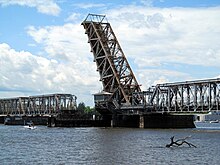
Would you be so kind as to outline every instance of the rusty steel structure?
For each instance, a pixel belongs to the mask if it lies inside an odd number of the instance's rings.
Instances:
[[[26,97],[6,98],[4,98],[0,99],[0,115],[56,115],[60,113],[61,111],[66,110],[76,110],[76,96],[75,96],[71,94],[49,94],[47,95],[32,96]]]
[[[95,95],[95,105],[97,109],[102,109],[98,111],[105,114],[107,108],[112,112],[130,113],[131,111],[136,113],[163,112],[181,113],[194,112],[208,112],[214,110],[218,110],[220,106],[220,79],[201,80],[172,83],[158,84],[155,86],[150,88],[146,91],[141,91],[140,87],[122,50],[110,24],[104,15],[89,14],[82,23],[88,38],[94,58],[94,62],[96,62],[97,67],[103,87],[103,91]],[[109,106],[110,104],[114,106]]]
[[[95,61],[97,66],[97,70],[100,75],[100,80],[103,86],[103,91],[111,94],[110,98],[113,102],[117,100],[118,105],[123,104],[131,105],[132,92],[140,92],[141,90],[139,85],[124,54],[120,45],[116,37],[110,24],[104,15],[89,14],[86,18],[82,23],[85,30],[85,32],[88,36],[88,41],[91,47],[91,51],[94,57],[94,63]]]

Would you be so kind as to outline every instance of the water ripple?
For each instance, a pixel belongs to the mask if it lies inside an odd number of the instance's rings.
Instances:
[[[25,129],[21,126],[8,126],[0,125],[0,145],[1,149],[0,156],[0,160],[1,164],[78,164],[101,165],[124,164],[128,165],[139,164],[179,164],[219,164],[220,158],[217,156],[220,151],[219,145],[220,129],[202,128],[204,127],[193,129],[152,129],[102,128],[48,128],[40,125],[36,130],[31,130]],[[188,141],[199,147],[196,148],[186,146],[171,148],[166,148],[165,145],[170,143],[170,137],[174,136],[179,139],[190,135],[192,136]]]

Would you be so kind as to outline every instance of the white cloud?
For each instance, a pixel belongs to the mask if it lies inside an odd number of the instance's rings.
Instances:
[[[66,19],[64,20],[67,22],[71,22],[75,21],[79,18],[81,14],[77,13],[73,13]]]
[[[151,7],[153,6],[153,0],[140,0],[141,3],[146,6]]]
[[[220,11],[220,7],[212,8],[149,8],[132,6],[122,8],[119,10],[109,10],[107,13],[108,19],[111,22],[115,32],[122,44],[122,47],[130,58],[134,58],[136,62],[149,60],[147,64],[151,62],[149,66],[153,65],[157,66],[164,62],[170,62],[195,65],[208,66],[219,66],[220,54],[220,45],[216,43],[220,43],[220,24],[219,19]]]
[[[89,46],[86,41],[87,41],[87,37],[84,33],[84,29],[81,25],[77,23],[77,24],[68,23],[61,26],[51,26],[41,27],[37,28],[32,26],[28,27],[27,30],[28,34],[39,44],[43,45],[45,49],[45,51],[49,56],[57,58],[62,60],[77,62],[75,61],[80,61],[80,63],[83,61],[88,61],[88,55],[92,56],[89,51]]]
[[[37,8],[38,12],[45,14],[52,15],[56,16],[59,15],[59,14],[61,10],[59,6],[53,1],[55,0],[45,0],[47,1],[43,0],[0,0],[0,5],[5,6],[13,5],[17,5],[24,6],[33,7]]]
[[[106,5],[105,4],[97,3],[77,3],[79,4],[74,4],[75,7],[76,5],[76,7],[84,9],[95,8],[105,7]]]
[[[192,76],[191,78],[190,74],[176,71],[172,70],[160,69],[161,70],[155,69],[140,69],[136,70],[136,75],[141,85],[142,90],[146,90],[153,85],[165,83],[170,82],[183,81],[188,80],[192,80]]]
[[[79,81],[81,85],[92,86],[100,83],[98,82],[99,78],[98,79],[98,74],[96,71],[96,67],[94,62],[93,64],[93,56],[90,52],[89,44],[87,42],[88,39],[84,33],[83,27],[79,24],[74,24],[68,23],[61,26],[54,26],[37,28],[31,27],[28,28],[28,34],[33,37],[34,40],[40,44],[42,44],[46,53],[52,58],[54,58],[64,63],[69,65],[74,71],[73,73],[68,73],[73,75]]]
[[[97,74],[90,69],[95,70],[94,68],[89,65],[86,61],[81,62],[76,60],[75,63],[69,62],[71,63],[66,62],[64,63],[60,62],[55,59],[47,59],[43,57],[37,56],[25,51],[17,51],[13,49],[8,45],[3,42],[0,46],[0,77],[2,77],[0,84],[0,97],[9,97],[24,96],[40,94],[55,93],[69,93],[73,94],[77,96],[79,101],[87,101],[87,104],[92,105],[93,103],[92,92],[100,86],[97,82],[98,78]]]
[[[195,71],[198,67],[202,68],[217,67],[219,68],[220,54],[220,29],[219,14],[220,16],[220,7],[200,8],[161,8],[134,6],[126,6],[119,9],[114,9],[108,10],[106,14],[110,22],[124,52],[129,61],[133,61],[132,65],[137,78],[142,85],[142,90],[156,83],[180,81],[211,78],[207,70]],[[176,68],[174,65],[179,65],[182,67]],[[185,67],[190,65],[190,70]],[[216,70],[216,74],[219,75],[219,74]]]

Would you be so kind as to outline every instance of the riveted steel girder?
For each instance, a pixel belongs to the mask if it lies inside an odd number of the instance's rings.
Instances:
[[[131,102],[132,93],[141,91],[137,81],[125,56],[114,33],[110,23],[106,20],[105,16],[101,15],[89,14],[86,19],[82,23],[83,27],[84,25],[85,32],[88,36],[88,41],[91,47],[91,51],[94,56],[94,60],[97,66],[97,70],[100,75],[100,80],[103,86],[103,91],[107,92],[112,93],[112,99],[117,101],[119,103],[125,103],[130,104]]]

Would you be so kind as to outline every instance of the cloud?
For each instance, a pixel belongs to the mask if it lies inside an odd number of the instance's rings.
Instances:
[[[82,15],[78,13],[73,13],[66,19],[64,20],[67,22],[73,22],[77,20],[78,20],[78,18]]]
[[[75,63],[69,62],[62,63],[55,59],[47,59],[47,58],[31,54],[30,52],[24,51],[17,51],[11,48],[8,44],[2,43],[0,46],[0,59],[1,57],[0,66],[0,75],[1,79],[0,84],[0,97],[9,97],[24,96],[40,94],[57,93],[69,93],[73,94],[77,96],[79,101],[83,101],[86,100],[89,105],[92,105],[92,93],[98,88],[99,90],[99,83],[96,83],[98,79],[98,75],[94,74],[91,69],[95,70],[95,68],[91,67],[86,60],[81,62],[76,60]]]
[[[105,4],[97,3],[77,3],[79,4],[74,4],[73,6],[84,9],[95,8],[105,7],[106,5]]]
[[[155,0],[140,0],[141,4],[142,4],[148,7],[152,7],[153,5],[153,1]]]
[[[80,84],[83,84],[89,86],[95,84],[99,81],[98,74],[96,71],[96,67],[94,62],[93,64],[93,56],[90,52],[89,44],[86,41],[88,40],[83,28],[80,24],[74,24],[68,23],[61,26],[52,26],[42,27],[36,28],[32,26],[27,29],[27,33],[39,44],[41,44],[44,48],[45,53],[51,58],[55,59],[61,62],[66,65],[70,66],[74,71],[75,76],[80,80]]]
[[[202,79],[211,78],[219,75],[220,47],[219,42],[220,44],[220,28],[219,16],[220,14],[220,7],[198,8],[165,8],[145,7],[130,5],[119,9],[112,9],[105,12],[112,26],[115,33],[126,56],[130,62],[137,79],[142,84],[142,89],[146,89],[150,86],[156,83],[174,82],[181,81]]]
[[[136,75],[141,85],[142,90],[146,90],[153,85],[165,83],[170,82],[175,82],[180,81],[191,80],[193,79],[190,74],[176,71],[172,70],[160,69],[161,70],[155,69],[139,69],[136,71]]]
[[[219,66],[218,62],[220,59],[220,44],[216,44],[220,42],[220,29],[217,27],[220,27],[219,17],[220,13],[220,7],[206,8],[149,8],[137,6],[130,6],[116,10],[114,9],[107,11],[108,20],[110,21],[119,40],[123,44],[122,47],[130,58],[134,58],[137,63],[136,64],[140,67],[145,66],[140,62],[149,60],[146,64],[149,66],[159,66],[166,62],[205,66]]]
[[[37,11],[41,13],[55,16],[58,16],[61,10],[59,6],[52,0],[28,0],[30,1],[24,0],[0,0],[0,5],[2,6],[17,5],[24,6],[33,7],[37,8]]]
[[[87,37],[86,36],[83,28],[79,23],[75,24],[71,23],[67,23],[62,26],[52,26],[38,27],[30,26],[27,28],[27,32],[38,44],[42,44],[46,53],[47,54],[51,57],[61,59],[59,60],[71,61],[75,62],[78,61],[83,62],[79,60],[87,61],[88,54],[90,54],[89,51],[89,46],[86,41],[87,41]],[[86,42],[81,42],[84,41]]]

